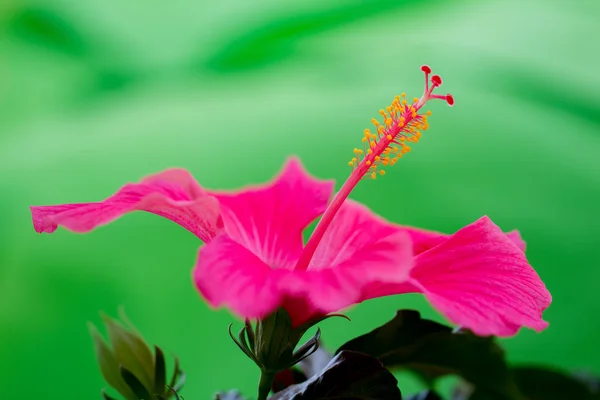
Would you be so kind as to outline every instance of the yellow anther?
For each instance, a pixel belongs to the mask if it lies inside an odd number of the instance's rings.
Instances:
[[[408,103],[405,92],[399,96],[395,96],[389,105],[378,111],[383,118],[380,122],[375,117],[371,121],[375,127],[374,132],[367,128],[361,140],[369,145],[363,144],[365,156],[361,156],[364,151],[357,148],[353,149],[356,156],[348,164],[355,169],[364,162],[368,171],[365,175],[375,179],[378,165],[388,166],[393,165],[405,154],[411,151],[407,143],[418,143],[423,132],[429,128],[427,117],[431,115],[431,111],[419,113],[416,108],[420,100],[417,96],[412,99],[412,103]],[[385,171],[380,169],[379,175],[385,175]],[[388,140],[382,144],[381,140]]]
[[[371,173],[371,178],[374,179],[376,179],[376,173],[374,172]]]

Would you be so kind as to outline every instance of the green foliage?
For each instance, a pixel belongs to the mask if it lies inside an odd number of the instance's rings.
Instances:
[[[155,346],[153,353],[140,334],[131,324],[123,312],[121,312],[121,319],[125,322],[125,326],[113,319],[103,314],[102,318],[107,329],[111,347],[109,347],[99,333],[95,326],[90,323],[90,329],[100,370],[106,382],[120,393],[126,400],[165,400],[174,397],[178,399],[178,392],[181,388],[185,380],[185,376],[179,368],[178,359],[175,360],[175,367],[170,381],[171,385],[166,385],[166,371],[164,353],[159,347]],[[107,400],[113,399],[103,391],[103,397]]]
[[[397,382],[393,375],[379,363],[376,359],[364,354],[350,351],[342,351],[333,358],[323,371],[302,383],[291,386],[273,395],[269,400],[298,400],[343,399],[401,400],[401,394],[397,386]]]
[[[511,399],[517,397],[516,389],[511,381],[507,365],[504,358],[504,351],[500,348],[492,337],[480,337],[466,331],[456,331],[447,326],[422,318],[417,311],[400,310],[392,320],[368,333],[352,340],[341,346],[336,353],[347,350],[362,352],[376,358],[389,368],[398,368],[409,369],[417,373],[431,385],[436,378],[450,374],[460,376],[474,385],[491,399]]]

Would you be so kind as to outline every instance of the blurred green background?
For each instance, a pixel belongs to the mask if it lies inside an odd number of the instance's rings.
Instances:
[[[121,304],[149,341],[179,355],[189,380],[182,394],[189,400],[206,399],[216,390],[237,387],[254,397],[258,372],[227,337],[226,326],[235,319],[226,311],[211,311],[192,287],[191,273],[200,241],[179,226],[150,214],[135,213],[85,236],[61,230],[52,235],[37,235],[32,228],[28,206],[102,200],[123,184],[173,166],[187,167],[206,188],[234,188],[271,179],[289,154],[298,154],[312,174],[342,182],[348,174],[347,163],[371,118],[397,94],[420,95],[423,86],[419,66],[425,62],[444,78],[443,92],[450,91],[458,103],[450,110],[442,102],[432,105],[431,127],[417,147],[382,179],[363,182],[352,195],[392,221],[451,232],[487,213],[504,230],[519,228],[528,243],[528,256],[553,294],[554,302],[545,315],[551,326],[540,335],[527,330],[503,342],[514,362],[551,362],[570,369],[586,369],[600,374],[598,302],[600,215],[600,118],[599,71],[600,4],[597,0],[411,1],[394,0],[350,1],[222,1],[2,0],[0,7],[0,362],[4,398],[99,399],[103,384],[95,362],[86,322],[100,323],[99,309],[114,315]],[[419,296],[398,296],[364,303],[348,312],[353,322],[334,319],[322,324],[326,345],[334,346],[389,319],[397,308],[418,307],[429,317],[440,318]],[[407,388],[417,385],[407,377],[402,378]]]

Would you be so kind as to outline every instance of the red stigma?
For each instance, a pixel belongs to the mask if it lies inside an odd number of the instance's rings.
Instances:
[[[422,70],[425,74],[429,74],[431,73],[431,69],[428,65],[424,65],[422,66],[421,67],[421,72]]]
[[[438,75],[433,75],[431,78],[432,84],[436,86],[440,86],[442,84],[442,80],[440,76]]]
[[[454,100],[452,95],[451,94],[447,94],[445,98],[446,101],[449,106],[453,106],[454,104]]]

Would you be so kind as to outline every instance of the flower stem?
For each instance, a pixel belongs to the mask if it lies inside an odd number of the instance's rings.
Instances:
[[[257,400],[266,400],[269,394],[275,377],[274,373],[267,371],[261,369],[261,373],[259,383],[258,392],[258,396]]]
[[[302,271],[306,270],[315,252],[317,247],[326,231],[333,219],[352,190],[356,185],[365,171],[362,169],[355,169],[348,178],[339,191],[335,196],[318,223],[315,229],[306,244],[295,267],[295,270]]]

